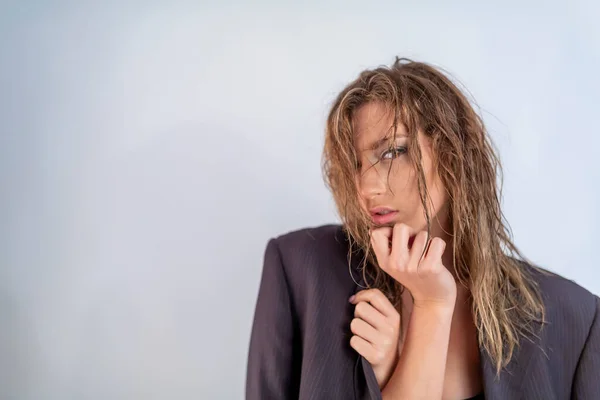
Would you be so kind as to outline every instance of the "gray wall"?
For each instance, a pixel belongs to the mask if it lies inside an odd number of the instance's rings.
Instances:
[[[599,241],[600,168],[598,123],[600,52],[599,6],[578,2],[497,2],[497,7],[474,2],[350,2],[280,5],[213,2],[105,3],[11,1],[0,7],[0,399],[242,399],[247,346],[264,247],[268,238],[292,229],[336,221],[334,208],[321,179],[319,165],[325,114],[335,94],[363,68],[391,62],[396,54],[440,64],[462,81],[477,99],[506,166],[504,204],[517,244],[534,260],[600,294],[597,252]]]

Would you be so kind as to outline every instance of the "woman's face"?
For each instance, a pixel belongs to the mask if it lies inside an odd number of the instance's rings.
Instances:
[[[411,229],[411,236],[427,228],[426,219],[418,191],[417,174],[410,161],[408,153],[408,134],[404,125],[398,124],[396,132],[396,138],[391,147],[389,139],[393,134],[393,115],[387,111],[386,107],[378,103],[367,103],[359,108],[354,114],[354,124],[356,135],[356,146],[359,164],[356,179],[361,205],[371,217],[374,226],[391,226],[397,223],[407,224]],[[432,225],[432,235],[444,238],[448,236],[444,231],[448,232],[448,199],[439,177],[433,170],[433,156],[430,139],[419,131],[418,136],[422,157],[422,165],[430,198],[429,208]]]

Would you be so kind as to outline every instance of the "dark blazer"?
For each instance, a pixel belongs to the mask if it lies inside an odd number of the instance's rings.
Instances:
[[[251,336],[247,368],[246,395],[247,400],[290,399],[322,400],[382,399],[371,365],[350,347],[350,322],[353,317],[354,307],[347,299],[360,289],[351,278],[347,261],[348,245],[340,225],[329,225],[290,233],[268,241]],[[494,366],[485,352],[480,352],[485,399],[494,400],[531,399],[600,399],[600,299],[573,282],[555,275],[544,275],[528,267],[540,286],[547,311],[547,323],[536,342],[524,340],[507,367],[497,380]],[[364,286],[359,273],[352,267],[356,280]]]

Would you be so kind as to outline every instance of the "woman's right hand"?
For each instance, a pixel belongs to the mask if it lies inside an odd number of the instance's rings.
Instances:
[[[457,290],[456,283],[451,273],[442,263],[442,257],[446,244],[441,238],[433,238],[425,255],[421,258],[427,244],[428,234],[424,230],[418,233],[411,248],[409,249],[410,228],[406,225],[399,223],[392,228],[388,227],[376,228],[371,231],[371,241],[379,266],[387,273],[409,290],[414,300],[414,307],[454,307]]]

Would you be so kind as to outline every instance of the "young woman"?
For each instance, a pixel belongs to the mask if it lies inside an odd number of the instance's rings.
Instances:
[[[266,250],[249,351],[246,388],[246,399],[499,399],[600,399],[600,299],[571,281],[545,271],[525,259],[513,243],[500,208],[499,161],[481,120],[463,94],[445,74],[427,64],[398,59],[392,66],[365,71],[339,94],[328,116],[324,154],[324,170],[343,224],[299,230],[270,240]]]

